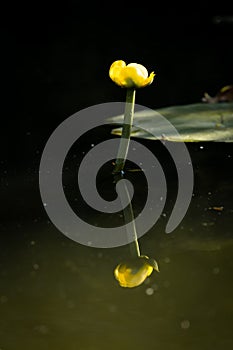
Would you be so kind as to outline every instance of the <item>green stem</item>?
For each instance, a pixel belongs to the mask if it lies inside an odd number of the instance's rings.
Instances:
[[[127,157],[130,139],[131,129],[132,129],[134,112],[135,102],[135,98],[136,90],[132,88],[130,90],[128,87],[126,95],[126,102],[124,114],[124,121],[123,125],[121,138],[117,156],[115,163],[115,168],[114,166],[113,174],[119,173],[119,172],[123,171],[124,167]]]

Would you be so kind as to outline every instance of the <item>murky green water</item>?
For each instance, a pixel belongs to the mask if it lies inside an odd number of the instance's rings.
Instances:
[[[169,234],[163,233],[174,198],[175,188],[168,199],[167,204],[161,217],[154,227],[145,235],[139,239],[141,253],[156,258],[160,268],[160,273],[154,272],[141,286],[130,289],[120,287],[114,278],[113,271],[118,262],[129,256],[128,246],[106,249],[86,247],[70,240],[55,228],[46,215],[40,201],[37,172],[12,175],[7,186],[3,187],[3,198],[6,199],[9,188],[14,200],[4,212],[5,216],[1,226],[0,289],[0,350],[48,349],[66,350],[136,350],[141,349],[178,350],[213,350],[231,349],[233,345],[232,329],[233,325],[233,292],[232,271],[233,241],[232,222],[233,206],[232,163],[233,149],[230,144],[194,144],[189,146],[190,153],[193,163],[195,180],[194,195],[187,214],[177,229]],[[155,150],[158,144],[147,142],[148,147]],[[170,175],[170,190],[175,186]],[[223,206],[222,210],[212,209]]]

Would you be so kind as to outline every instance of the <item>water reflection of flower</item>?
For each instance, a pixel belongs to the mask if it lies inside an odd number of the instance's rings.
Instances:
[[[118,281],[121,287],[126,287],[131,288],[136,287],[140,285],[144,282],[146,278],[152,274],[153,270],[159,272],[158,264],[155,259],[149,257],[142,254],[141,256],[124,261],[117,265],[114,271],[114,276]]]

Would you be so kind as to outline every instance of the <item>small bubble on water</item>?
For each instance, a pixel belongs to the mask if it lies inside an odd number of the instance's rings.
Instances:
[[[91,146],[92,147],[94,147],[96,145],[92,143]]]
[[[33,268],[34,270],[38,270],[39,269],[39,265],[35,263],[34,265],[33,263]]]
[[[200,146],[200,149],[204,149],[204,146]]]
[[[185,320],[181,321],[180,325],[182,329],[188,329],[190,326],[190,321],[188,320]]]
[[[171,261],[169,257],[165,257],[164,260],[165,263],[170,263],[170,261]]]
[[[154,289],[150,287],[146,289],[146,293],[149,297],[150,296],[154,294]]]
[[[212,271],[212,273],[216,275],[217,274],[219,274],[220,270],[220,268],[218,267],[214,267]]]

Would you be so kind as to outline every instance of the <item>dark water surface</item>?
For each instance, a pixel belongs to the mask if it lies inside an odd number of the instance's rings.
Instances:
[[[167,201],[162,215],[153,228],[139,240],[141,253],[155,258],[159,262],[160,273],[154,272],[141,286],[130,289],[120,287],[114,277],[113,270],[119,262],[130,256],[129,247],[125,246],[107,249],[84,246],[67,238],[51,223],[44,210],[39,191],[37,166],[29,168],[24,172],[16,174],[9,174],[7,179],[2,178],[3,198],[7,203],[3,212],[5,218],[1,225],[0,293],[0,346],[1,350],[16,349],[96,350],[103,349],[140,349],[181,350],[185,349],[216,350],[232,348],[233,306],[232,258],[233,248],[232,218],[233,212],[232,200],[233,190],[232,179],[233,171],[232,162],[233,152],[232,143],[205,143],[187,144],[193,164],[194,174],[194,195],[186,215],[178,227],[171,234],[164,234],[165,226],[174,203],[177,189],[177,182],[172,164],[167,159],[160,142],[142,141],[160,159],[166,176],[168,188]],[[139,194],[134,203],[135,214],[141,207],[145,187],[135,172],[132,179]],[[71,170],[65,182],[73,205],[73,190],[67,184],[73,181],[73,159],[78,163],[80,157],[70,157],[66,168]],[[95,221],[106,226],[122,222],[121,216],[112,214],[107,218],[96,214]],[[112,187],[105,180],[100,190],[111,193]],[[95,139],[108,138],[110,132],[105,130]],[[9,191],[14,205],[8,207],[7,202]],[[84,151],[90,146],[88,142],[82,145]]]

